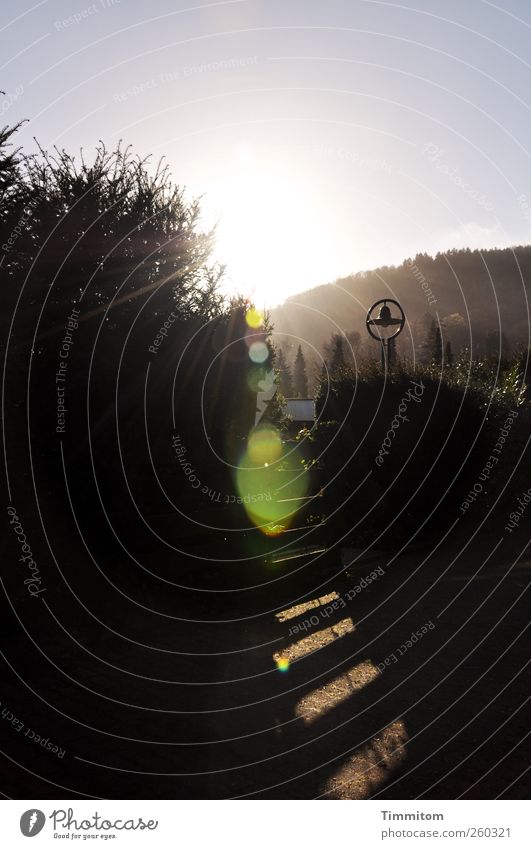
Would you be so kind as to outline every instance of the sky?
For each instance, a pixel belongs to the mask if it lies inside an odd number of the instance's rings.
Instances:
[[[269,307],[304,289],[383,264],[395,264],[419,252],[433,253],[456,247],[482,248],[528,243],[531,229],[531,6],[527,0],[460,0],[401,2],[377,0],[231,0],[227,2],[108,0],[3,0],[0,9],[1,125],[27,119],[17,138],[26,151],[34,150],[34,137],[46,148],[57,145],[75,153],[82,147],[87,155],[102,138],[111,147],[121,138],[141,155],[165,156],[176,182],[192,197],[201,195],[205,228],[218,221],[215,259],[227,264],[226,290],[245,295]]]

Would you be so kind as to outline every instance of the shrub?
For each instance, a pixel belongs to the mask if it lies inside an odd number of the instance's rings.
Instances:
[[[453,521],[464,496],[477,478],[496,441],[496,432],[507,411],[523,404],[523,388],[521,374],[516,363],[507,363],[498,376],[486,363],[473,363],[466,373],[462,357],[454,367],[441,373],[432,367],[410,368],[406,366],[395,368],[385,377],[376,366],[371,365],[356,373],[346,370],[318,389],[316,405],[320,422],[314,432],[315,456],[326,496],[331,538],[348,536],[359,543],[377,539],[389,541],[401,540],[417,531],[426,536],[435,523]]]

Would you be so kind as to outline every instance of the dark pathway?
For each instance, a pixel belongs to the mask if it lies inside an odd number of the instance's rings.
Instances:
[[[522,798],[528,795],[526,723],[529,684],[526,588],[531,563],[522,536],[486,536],[459,552],[466,541],[454,532],[434,554],[420,550],[394,559],[389,552],[364,557],[347,573],[341,570],[339,556],[265,566],[261,560],[226,568],[232,583],[240,570],[247,584],[264,583],[259,589],[228,593],[183,591],[152,577],[117,555],[98,559],[99,568],[61,558],[64,579],[36,601],[11,588],[12,607],[3,598],[2,625],[5,661],[1,692],[3,769],[2,790],[8,796],[21,798],[102,797],[206,798],[249,797],[300,798],[456,798]],[[143,558],[143,565],[157,574],[205,575],[204,565],[161,554]],[[64,758],[39,744],[29,729],[65,750]],[[356,594],[354,588],[370,573],[377,576]],[[207,568],[214,585],[219,581],[215,563]],[[290,663],[286,672],[278,670],[276,660]],[[319,587],[302,599],[300,588]],[[408,645],[412,632],[422,633]]]

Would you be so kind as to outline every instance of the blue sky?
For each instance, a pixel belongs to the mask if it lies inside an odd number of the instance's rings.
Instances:
[[[34,136],[46,147],[57,144],[71,151],[92,149],[100,138],[111,146],[121,137],[142,155],[166,156],[176,181],[192,195],[204,194],[205,225],[220,218],[217,256],[228,263],[228,286],[271,304],[300,290],[364,268],[401,261],[405,256],[463,246],[482,247],[528,242],[531,225],[531,103],[531,8],[528,2],[509,0],[496,4],[480,0],[403,3],[360,0],[236,0],[229,2],[98,0],[48,1],[2,0],[0,27],[3,45],[0,76],[2,124],[29,118],[19,134],[20,144],[31,150]]]

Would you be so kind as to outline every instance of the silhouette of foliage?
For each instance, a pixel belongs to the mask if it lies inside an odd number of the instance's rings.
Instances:
[[[312,345],[322,351],[330,337],[330,327],[333,323],[346,334],[356,332],[361,335],[361,343],[356,353],[362,359],[379,357],[378,344],[368,338],[365,328],[366,312],[375,300],[389,291],[403,305],[411,334],[404,332],[398,339],[398,352],[401,359],[421,358],[427,332],[436,313],[441,319],[443,344],[449,339],[456,354],[464,347],[472,348],[474,357],[482,357],[486,352],[487,333],[502,326],[507,338],[501,341],[504,354],[527,341],[527,305],[531,292],[531,245],[502,249],[496,248],[484,250],[456,249],[431,256],[425,253],[406,259],[399,266],[386,266],[358,273],[300,293],[271,311],[275,332],[295,334],[307,342],[306,355]],[[434,296],[427,298],[427,286]],[[427,312],[429,324],[423,319]]]
[[[293,379],[291,372],[291,369],[284,355],[283,351],[280,348],[275,351],[275,364],[278,377],[278,384],[281,394],[285,397],[292,397],[294,392]]]
[[[308,381],[306,369],[306,362],[301,345],[299,345],[295,359],[293,377],[295,393],[298,397],[307,397],[308,393]]]
[[[90,160],[82,150],[77,158],[58,148],[24,157],[7,149],[13,131],[0,135],[1,185],[10,202],[2,206],[1,310],[4,338],[9,334],[7,394],[7,438],[28,430],[32,462],[45,475],[50,487],[64,494],[61,453],[78,466],[79,484],[72,496],[79,509],[99,517],[99,501],[124,515],[124,529],[130,533],[130,513],[139,505],[144,513],[167,509],[152,467],[171,468],[169,486],[175,488],[175,459],[171,453],[171,433],[177,429],[193,448],[198,466],[210,462],[208,482],[221,478],[226,491],[232,482],[222,457],[237,457],[254,416],[255,396],[248,385],[247,305],[241,299],[228,303],[219,289],[224,269],[210,260],[215,232],[201,230],[199,200],[188,200],[183,189],[174,184],[164,163],[154,167],[121,145],[111,152],[101,143]],[[26,448],[20,447],[20,466],[29,481],[33,473]],[[59,401],[66,410],[61,419]]]

